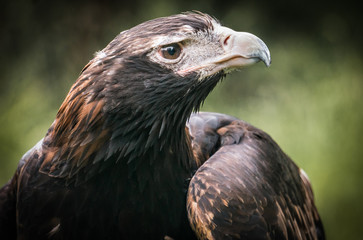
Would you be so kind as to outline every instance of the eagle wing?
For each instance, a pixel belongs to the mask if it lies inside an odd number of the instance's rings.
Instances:
[[[202,164],[196,172],[189,185],[187,200],[188,217],[192,227],[200,239],[324,239],[324,234],[318,213],[315,207],[310,184],[307,178],[291,160],[266,133],[242,121],[226,115],[211,113],[201,113],[192,115],[187,127],[191,136],[193,151],[197,163]]]

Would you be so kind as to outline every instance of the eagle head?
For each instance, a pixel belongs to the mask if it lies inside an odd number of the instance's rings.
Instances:
[[[232,70],[262,61],[268,66],[271,60],[269,50],[262,40],[250,33],[238,32],[223,26],[215,19],[208,15],[198,12],[188,13],[159,18],[148,21],[122,32],[102,50],[96,53],[94,58],[88,63],[71,89],[60,109],[54,123],[45,139],[45,143],[49,143],[52,153],[45,159],[42,169],[52,175],[62,176],[63,174],[74,175],[83,168],[116,155],[118,160],[128,156],[130,161],[146,153],[152,145],[157,152],[167,143],[180,141],[184,134],[185,123],[193,110],[197,111],[205,98],[224,75]],[[69,164],[63,165],[64,157]]]
[[[215,19],[206,14],[198,12],[190,12],[188,13],[159,18],[148,21],[122,32],[101,51],[97,52],[95,57],[87,66],[80,77],[79,82],[83,79],[89,79],[95,83],[90,84],[92,98],[108,101],[108,110],[112,112],[122,112],[122,108],[132,107],[132,113],[141,110],[152,109],[154,114],[176,109],[186,106],[185,110],[198,109],[199,105],[222,77],[232,70],[253,64],[261,60],[268,66],[271,62],[269,50],[262,40],[252,34],[244,32],[237,32],[223,26]]]

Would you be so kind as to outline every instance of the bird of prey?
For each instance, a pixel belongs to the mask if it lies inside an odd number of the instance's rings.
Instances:
[[[203,101],[221,79],[232,70],[250,65],[259,61],[270,64],[270,53],[265,43],[253,34],[235,31],[222,25],[214,18],[199,12],[189,12],[148,21],[122,32],[92,59],[84,68],[69,92],[44,138],[23,156],[13,177],[0,191],[0,233],[2,239],[324,239],[324,232],[314,201],[308,178],[265,132],[231,116],[215,113],[197,113]]]

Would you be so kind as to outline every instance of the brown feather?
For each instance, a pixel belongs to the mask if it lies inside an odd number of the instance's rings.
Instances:
[[[323,232],[319,216],[313,201],[313,197],[307,179],[301,176],[299,168],[285,155],[274,141],[264,132],[240,120],[231,120],[231,116],[209,113],[201,113],[193,116],[189,122],[189,129],[193,129],[195,123],[199,126],[203,125],[214,126],[213,131],[209,127],[208,132],[212,132],[218,137],[219,146],[214,153],[197,171],[190,182],[187,201],[187,206],[190,223],[200,239],[325,239],[319,231]],[[193,137],[192,146],[199,146],[193,151],[200,151],[204,144],[209,142],[203,138],[203,142],[195,143],[201,138]],[[225,125],[219,124],[223,118],[229,123]]]

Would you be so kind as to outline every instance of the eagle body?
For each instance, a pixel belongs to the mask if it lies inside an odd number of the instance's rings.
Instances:
[[[233,69],[249,65],[261,60],[269,66],[271,55],[262,40],[249,33],[236,32],[219,24],[217,20],[205,14],[194,12],[151,20],[122,32],[101,51],[86,65],[61,106],[53,123],[43,139],[23,156],[13,177],[0,191],[0,233],[7,239],[323,239],[324,233],[314,202],[308,179],[268,135],[246,123],[227,115],[210,113],[196,113],[206,97],[223,77]]]

